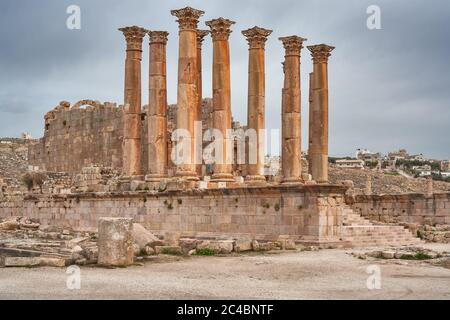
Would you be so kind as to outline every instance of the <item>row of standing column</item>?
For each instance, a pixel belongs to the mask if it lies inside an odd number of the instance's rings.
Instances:
[[[183,141],[191,146],[187,162],[176,166],[176,176],[195,182],[201,173],[196,153],[201,146],[201,141],[195,141],[195,121],[201,121],[202,87],[201,68],[201,45],[205,36],[211,33],[213,41],[213,126],[223,134],[223,163],[216,165],[212,180],[218,182],[233,181],[231,158],[227,129],[231,129],[231,101],[229,36],[234,22],[227,19],[220,18],[205,22],[211,30],[197,30],[198,20],[204,12],[188,7],[170,12],[179,19],[179,53],[176,127],[189,133],[189,141]],[[148,123],[148,143],[149,157],[147,181],[159,181],[167,176],[168,163],[166,49],[168,33],[163,31],[149,31],[135,26],[120,29],[124,34],[127,44],[127,52],[125,68],[125,120],[123,171],[124,176],[137,179],[141,179],[141,77],[142,43],[144,37],[148,32],[150,39],[150,61]],[[300,55],[304,38],[292,36],[280,38],[285,48],[285,59],[283,69],[285,78],[282,95],[282,166],[283,184],[302,183],[301,152],[301,104]],[[328,179],[328,81],[327,62],[333,47],[325,45],[308,46],[314,62],[314,69],[310,76],[309,168],[313,179],[320,183],[326,183]],[[257,27],[242,31],[249,44],[248,107],[248,129],[253,129],[257,134],[257,140],[249,142],[248,150],[257,150],[253,163],[248,162],[248,174],[246,178],[247,182],[264,182],[265,76],[264,46],[272,31]]]

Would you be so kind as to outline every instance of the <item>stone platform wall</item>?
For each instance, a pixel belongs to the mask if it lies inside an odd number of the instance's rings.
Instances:
[[[412,193],[410,194],[388,195],[358,195],[354,197],[346,197],[346,201],[352,208],[355,212],[371,220],[392,223],[413,223],[434,225],[435,224],[450,224],[450,193],[435,193],[431,198],[423,194]]]
[[[0,218],[15,216],[24,216],[24,199],[23,195],[20,194],[16,195],[1,194],[1,191],[0,193]]]
[[[26,196],[24,203],[24,215],[31,218],[39,219],[41,224],[51,224],[86,231],[96,230],[99,217],[131,217],[157,234],[169,231],[176,231],[195,236],[241,235],[248,234],[254,236],[273,239],[281,235],[303,236],[304,240],[330,240],[336,237],[344,212],[348,208],[344,203],[344,188],[336,186],[306,186],[302,187],[276,187],[208,190],[203,191],[165,192],[154,194],[142,193],[98,194],[40,195]],[[0,216],[8,216],[8,212],[0,210]]]

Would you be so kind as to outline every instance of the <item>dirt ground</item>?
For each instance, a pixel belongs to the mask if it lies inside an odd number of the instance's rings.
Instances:
[[[387,260],[360,260],[348,254],[353,250],[334,249],[330,250],[292,252],[224,257],[158,257],[143,264],[124,269],[106,269],[95,267],[81,267],[81,288],[77,290],[69,290],[66,283],[69,276],[64,268],[0,268],[0,299],[218,299],[222,300],[231,299],[450,299],[450,269],[419,261]],[[381,289],[368,290],[367,279],[371,276],[366,268],[373,265],[378,266],[381,273]],[[450,245],[440,245],[433,248],[450,252]]]

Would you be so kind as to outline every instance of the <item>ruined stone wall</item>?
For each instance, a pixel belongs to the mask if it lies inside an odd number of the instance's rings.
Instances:
[[[450,193],[436,193],[431,197],[427,197],[426,195],[417,193],[409,194],[387,195],[359,195],[352,197],[347,197],[346,200],[355,212],[371,220],[389,223],[408,223],[427,224],[431,225],[438,224],[450,224]]]
[[[36,141],[34,140],[11,138],[0,138],[0,179],[7,185],[9,190],[20,190],[22,186],[21,178],[28,171],[28,145]]]
[[[336,236],[346,207],[344,201],[344,189],[336,186],[300,186],[298,187],[281,187],[221,189],[198,191],[173,192],[169,191],[154,194],[144,193],[96,194],[92,193],[59,195],[35,195],[26,197],[23,211],[25,216],[39,220],[41,224],[56,225],[82,231],[96,230],[99,217],[131,217],[156,233],[176,231],[194,236],[221,235],[246,235],[275,238],[281,235],[301,236],[305,240],[331,239]],[[0,211],[0,217],[4,216],[6,212]]]
[[[30,165],[36,167],[40,170],[52,172],[65,172],[73,174],[79,173],[83,167],[95,165],[117,169],[122,169],[123,115],[123,108],[112,103],[103,104],[93,100],[83,100],[72,106],[67,102],[63,102],[45,115],[45,128],[44,137],[31,143],[28,148],[28,160]],[[142,171],[147,173],[148,159],[148,148],[146,106],[144,106],[142,116],[142,132],[141,136],[142,160]],[[206,98],[203,102],[203,130],[212,127],[212,99]],[[168,110],[168,126],[169,136],[176,127],[176,105],[169,105]],[[169,158],[171,148],[169,142]]]
[[[93,101],[85,100],[78,103],[71,107],[69,103],[64,102],[45,115],[45,130],[44,137],[30,146],[28,156],[30,165],[37,166],[41,170],[53,172],[67,172],[72,173],[79,172],[84,167],[95,164],[109,167],[120,168],[122,164],[122,144],[123,130],[122,119],[123,109],[111,103],[101,104]]]

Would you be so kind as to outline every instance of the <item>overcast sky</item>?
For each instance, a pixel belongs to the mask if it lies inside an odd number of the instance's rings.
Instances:
[[[0,136],[19,136],[21,132],[28,131],[35,137],[43,136],[43,115],[64,99],[72,103],[85,99],[123,103],[123,85],[125,40],[117,29],[122,26],[137,25],[153,30],[164,30],[170,33],[167,50],[168,60],[168,103],[176,103],[178,26],[170,11],[188,5],[206,12],[198,27],[205,28],[204,21],[221,16],[236,21],[231,38],[232,108],[234,119],[246,124],[248,46],[240,31],[256,25],[274,30],[266,46],[266,122],[269,129],[280,128],[283,48],[278,36],[298,35],[307,38],[306,45],[324,43],[336,46],[329,63],[330,123],[330,156],[353,155],[357,148],[366,148],[384,153],[398,148],[440,159],[450,159],[450,38],[450,2],[446,0],[421,1],[413,0],[303,0],[199,0],[195,1],[155,0],[0,0]],[[302,88],[303,146],[307,146],[308,92],[308,74],[313,70],[309,53],[306,48],[302,52]],[[211,96],[211,78],[212,46],[209,37],[204,44],[203,92],[205,97]],[[78,5],[81,9],[81,30],[69,30],[66,26],[67,15],[66,10],[69,5]],[[369,30],[366,25],[368,6],[374,4],[381,8],[381,30]],[[145,40],[143,67],[143,103],[147,103],[148,48]]]

